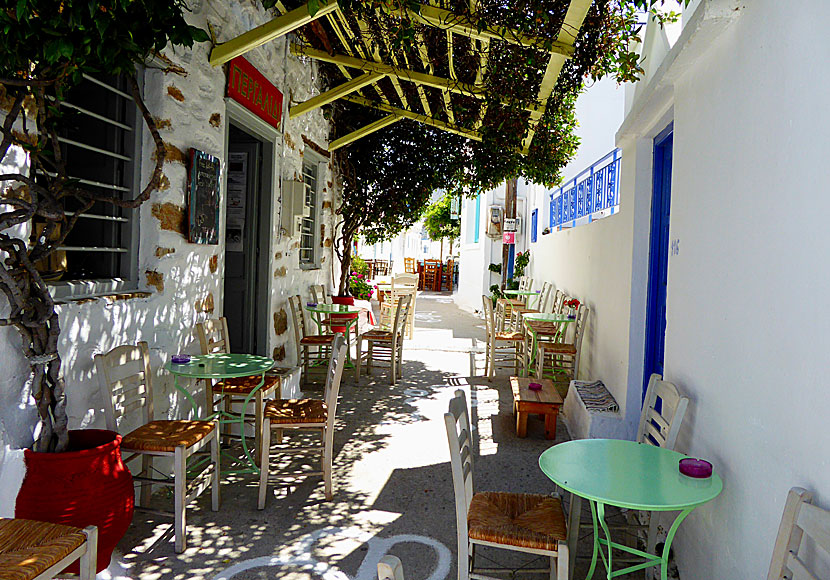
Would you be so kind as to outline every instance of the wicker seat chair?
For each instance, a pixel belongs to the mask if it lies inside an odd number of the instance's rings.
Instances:
[[[449,446],[456,507],[458,580],[485,580],[492,578],[476,571],[475,562],[475,546],[486,546],[550,557],[550,569],[539,570],[522,568],[523,572],[549,571],[551,580],[568,580],[570,563],[567,526],[560,499],[545,495],[499,492],[486,492],[474,493],[472,434],[464,391],[458,390],[449,405],[449,410],[444,416]],[[498,571],[491,568],[480,571]]]
[[[66,567],[78,561],[80,569],[79,576],[80,580],[94,580],[96,576],[97,560],[97,544],[98,532],[96,526],[89,526],[83,529],[64,525],[31,520],[20,519],[0,518],[0,577],[4,580],[49,580],[61,574]]]
[[[118,420],[128,411],[138,408],[142,411],[143,425],[122,437],[121,450],[127,454],[125,462],[142,457],[142,471],[132,478],[141,485],[140,504],[144,509],[148,507],[153,484],[172,486],[174,490],[174,511],[175,551],[180,554],[186,547],[186,504],[210,485],[213,511],[219,510],[219,485],[220,459],[217,422],[193,420],[154,420],[151,370],[147,342],[139,342],[137,346],[125,345],[117,347],[106,353],[95,355],[95,363],[104,407],[107,429],[118,432]],[[187,460],[210,444],[210,460],[198,476],[187,485]],[[165,457],[173,460],[173,477],[158,477],[151,475],[158,472],[153,467],[153,457]]]
[[[561,342],[562,332],[558,334],[557,341],[539,341],[537,346],[535,377],[540,378],[549,378],[555,382],[569,382],[578,378],[578,374],[581,346],[586,322],[590,309],[581,303],[577,310],[576,317],[574,324],[573,341],[568,343]]]
[[[494,376],[496,368],[511,368],[517,376],[525,363],[524,346],[524,333],[515,331],[501,331],[497,329],[491,298],[483,294],[482,299],[486,331],[485,366],[485,372],[490,382]]]
[[[309,381],[309,376],[312,371],[320,368],[324,369],[323,365],[330,353],[331,345],[334,339],[334,334],[311,334],[308,330],[306,313],[302,306],[301,295],[289,296],[289,303],[294,329],[295,345],[298,358],[303,370],[302,384],[307,385]]]
[[[333,496],[333,483],[332,472],[334,425],[340,384],[345,363],[347,345],[342,334],[338,333],[333,337],[331,345],[331,355],[327,369],[324,396],[323,400],[309,399],[271,400],[266,403],[261,437],[262,441],[260,460],[261,466],[257,509],[264,509],[266,501],[268,479],[272,472],[270,463],[272,431],[277,431],[276,442],[281,444],[284,432],[313,431],[319,432],[321,440],[319,445],[304,447],[293,447],[287,446],[279,450],[282,454],[319,453],[321,462],[321,471],[307,471],[288,473],[277,473],[276,478],[292,478],[323,475],[326,500],[331,500]]]
[[[414,293],[402,294],[396,298],[395,312],[389,327],[372,330],[361,335],[357,342],[357,355],[355,361],[355,380],[359,382],[361,367],[365,359],[366,373],[371,374],[372,369],[379,361],[388,362],[390,371],[390,384],[395,385],[398,378],[402,378],[402,361],[404,336]],[[364,339],[367,343],[367,350],[364,358],[363,345]]]

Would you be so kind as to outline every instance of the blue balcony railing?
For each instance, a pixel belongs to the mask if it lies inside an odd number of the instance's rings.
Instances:
[[[619,208],[619,187],[621,156],[621,149],[615,149],[558,189],[552,191],[550,195],[549,217],[550,229],[560,229],[574,226],[616,213]]]

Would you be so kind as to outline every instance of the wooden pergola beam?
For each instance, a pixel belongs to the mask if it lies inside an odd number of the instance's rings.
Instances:
[[[382,73],[402,80],[409,81],[444,90],[445,89],[460,94],[482,98],[486,97],[486,92],[484,88],[403,68],[399,68],[383,63],[339,54],[331,55],[323,51],[292,43],[291,52],[296,55],[302,55],[336,65],[340,64],[347,67],[360,69],[366,72],[373,72]]]
[[[559,39],[552,41],[529,35],[503,27],[490,26],[474,16],[466,16],[457,14],[445,9],[430,5],[422,4],[416,8],[407,10],[410,16],[430,26],[450,30],[454,33],[485,41],[501,40],[514,44],[536,48],[569,57],[573,55],[574,47],[570,44],[563,42]],[[397,9],[395,13],[402,16],[404,9]]]
[[[403,119],[403,117],[393,114],[390,115],[354,131],[344,136],[337,139],[329,144],[328,151],[332,152],[359,139],[377,131]]]
[[[343,98],[347,101],[416,121],[446,131],[463,136],[470,139],[481,141],[483,137],[477,132],[473,131],[424,115],[367,99],[357,96],[351,95]]]
[[[544,114],[562,68],[566,59],[558,54],[554,53],[549,60],[539,89],[538,98],[541,104],[539,110],[531,112],[528,127],[528,131],[523,141],[522,148],[523,154],[528,155],[535,132],[535,126]],[[572,46],[575,42],[583,22],[592,4],[592,0],[572,0],[569,6],[557,37],[558,42]]]
[[[386,76],[385,74],[372,72],[361,75],[304,102],[290,108],[289,117],[294,118],[302,115],[310,111],[323,106],[361,89],[366,86],[377,82]]]
[[[223,43],[216,45],[212,50],[208,62],[213,66],[221,65],[255,48],[300,28],[309,23],[334,11],[338,6],[336,0],[331,0],[326,4],[321,6],[312,17],[307,3],[251,30]]]

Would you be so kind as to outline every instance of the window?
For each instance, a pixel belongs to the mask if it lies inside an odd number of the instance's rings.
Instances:
[[[306,214],[303,218],[300,236],[299,262],[301,267],[310,269],[319,267],[319,244],[314,242],[318,238],[319,224],[319,200],[318,181],[319,167],[317,163],[312,160],[303,160],[303,179],[305,198]]]
[[[481,215],[481,193],[476,197],[475,204],[475,213],[474,234],[474,238],[473,243],[478,243],[480,237]]]
[[[619,192],[621,157],[621,150],[615,149],[578,175],[550,193],[549,220],[551,230],[578,226],[613,215],[619,211],[620,196]]]
[[[135,175],[140,144],[140,131],[135,130],[140,116],[133,100],[126,77],[85,76],[83,81],[68,93],[66,101],[61,103],[64,120],[62,133],[59,137],[70,177],[77,179],[82,186],[98,194],[128,199],[134,198],[139,181]],[[80,215],[76,224],[58,251],[38,266],[52,281],[100,281],[102,284],[57,284],[56,296],[71,294],[122,290],[127,281],[135,278],[137,255],[136,227],[137,211],[118,207],[110,203],[97,202],[92,207]],[[66,199],[64,208],[70,215],[83,209],[76,200]],[[33,231],[35,235],[42,230],[44,224],[35,221]],[[49,171],[49,167],[37,169],[41,175]]]
[[[537,241],[538,215],[538,209],[533,209],[531,216],[531,232],[530,234],[531,238],[531,242],[534,243]]]

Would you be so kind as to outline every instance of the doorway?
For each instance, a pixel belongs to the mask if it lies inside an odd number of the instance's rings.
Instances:
[[[224,303],[224,313],[227,319],[230,342],[233,352],[265,355],[266,345],[261,333],[262,321],[268,318],[268,302],[259,298],[268,291],[262,287],[267,284],[267,263],[263,265],[262,260],[268,257],[268,238],[270,199],[264,186],[264,177],[270,169],[265,152],[266,148],[263,141],[231,122],[228,134],[228,160],[226,205]]]
[[[651,223],[649,269],[646,320],[646,334],[643,397],[645,396],[649,378],[652,373],[664,374],[664,366],[668,270],[672,164],[673,142],[673,125],[670,125],[655,138],[654,145],[652,216]]]

